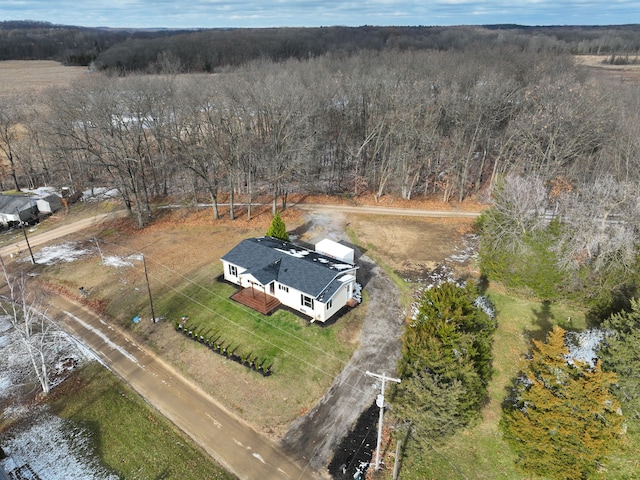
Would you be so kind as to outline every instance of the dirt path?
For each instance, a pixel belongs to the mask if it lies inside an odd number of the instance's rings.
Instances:
[[[32,247],[42,245],[65,236],[85,229],[91,226],[97,225],[103,221],[124,215],[125,211],[114,212],[101,214],[85,218],[53,229],[42,233],[27,235],[28,244],[26,240],[20,240],[10,245],[0,248],[0,256],[9,256],[20,252],[24,252],[28,250],[28,245]]]
[[[325,212],[334,212],[344,214],[369,214],[380,215],[403,216],[428,217],[439,218],[475,218],[480,215],[480,211],[452,210],[435,210],[407,208],[400,208],[376,206],[358,206],[340,205],[318,204],[308,204],[300,203],[295,205],[296,208],[306,211]]]
[[[399,295],[397,288],[384,272],[367,255],[357,255],[358,279],[368,293],[367,312],[359,339],[359,347],[343,370],[336,378],[328,391],[313,409],[293,423],[281,443],[285,451],[308,462],[313,469],[329,476],[326,468],[337,446],[363,412],[373,404],[381,386],[372,378],[365,375],[366,371],[393,374],[400,351],[400,337],[403,321],[402,309],[397,299]],[[344,218],[339,209],[318,207],[305,216],[307,229],[300,238],[311,243],[320,238],[330,238],[336,241],[344,240]]]

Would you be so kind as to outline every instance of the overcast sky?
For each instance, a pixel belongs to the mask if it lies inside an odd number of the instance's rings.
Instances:
[[[151,28],[155,27],[178,28],[316,26],[405,25],[433,26],[498,24],[511,23],[523,25],[600,25],[640,23],[640,0],[358,0],[344,1],[338,0],[32,0],[0,0],[0,20],[36,20],[65,25]]]

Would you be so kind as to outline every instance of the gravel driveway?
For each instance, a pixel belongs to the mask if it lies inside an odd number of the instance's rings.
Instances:
[[[322,399],[305,415],[296,420],[282,440],[282,445],[285,451],[306,462],[310,469],[329,475],[326,469],[335,449],[353,426],[361,414],[371,406],[380,390],[380,381],[365,375],[366,371],[394,375],[397,361],[400,355],[400,338],[404,317],[401,306],[398,301],[399,291],[382,269],[377,266],[370,258],[356,251],[356,262],[359,266],[358,281],[368,293],[367,311],[359,339],[359,347]],[[323,238],[329,238],[335,241],[345,241],[344,231],[345,219],[339,212],[315,212],[306,215],[304,229],[299,238],[312,244]]]

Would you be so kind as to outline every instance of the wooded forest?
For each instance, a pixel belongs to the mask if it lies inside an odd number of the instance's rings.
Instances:
[[[90,66],[96,69],[121,74],[152,71],[159,57],[168,54],[180,60],[180,68],[183,73],[214,72],[241,65],[251,60],[262,59],[280,61],[292,58],[302,60],[331,53],[350,55],[362,50],[381,51],[388,50],[405,51],[410,50],[463,51],[478,44],[491,45],[508,44],[520,49],[538,52],[550,51],[583,55],[615,55],[620,63],[629,57],[637,59],[640,48],[640,25],[580,26],[524,26],[516,25],[452,26],[448,27],[428,26],[402,27],[398,26],[324,27],[319,28],[211,29],[182,30],[176,29],[119,29],[56,25],[45,22],[23,21],[0,21],[0,60],[56,60],[68,65]]]
[[[181,74],[180,60],[168,52],[158,58],[155,75],[133,74],[122,77],[96,73],[66,89],[51,91],[39,98],[1,98],[0,145],[7,159],[2,178],[2,189],[51,185],[84,188],[103,186],[118,188],[127,207],[135,210],[141,227],[149,220],[150,199],[170,195],[199,198],[204,191],[214,206],[219,195],[242,195],[245,200],[268,192],[275,200],[291,192],[351,195],[366,193],[398,195],[407,199],[422,195],[458,201],[477,195],[488,199],[499,179],[518,174],[556,184],[555,197],[565,191],[588,192],[604,178],[630,185],[638,183],[638,96],[633,86],[603,81],[576,64],[572,55],[550,51],[535,52],[507,44],[497,47],[491,43],[469,45],[465,51],[361,51],[351,55],[332,54],[301,60],[255,60],[221,74]]]

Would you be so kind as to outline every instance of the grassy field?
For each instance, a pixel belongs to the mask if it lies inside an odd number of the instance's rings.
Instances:
[[[50,88],[59,86],[63,87],[89,74],[87,67],[73,67],[65,66],[58,62],[43,60],[32,60],[28,61],[13,60],[0,62],[0,81],[3,87],[0,91],[0,96],[25,95],[33,97],[34,93],[40,93]]]
[[[235,478],[213,463],[208,455],[200,450],[161,415],[151,409],[144,400],[98,363],[94,362],[83,367],[55,391],[49,402],[54,414],[77,423],[91,432],[95,450],[99,455],[103,464],[122,478],[129,479],[160,479],[199,480],[203,479],[228,480]]]

